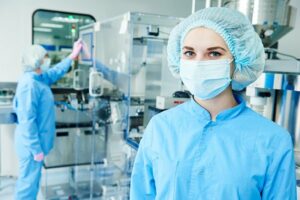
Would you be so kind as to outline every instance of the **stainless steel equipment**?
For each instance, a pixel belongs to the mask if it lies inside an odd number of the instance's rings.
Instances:
[[[249,18],[253,25],[256,31],[260,36],[263,42],[265,47],[269,47],[273,45],[282,37],[286,34],[291,31],[295,23],[296,9],[290,6],[289,5],[289,0],[206,0],[205,7],[227,7],[235,9],[243,13]]]
[[[295,154],[298,154],[300,147],[300,109],[300,104],[299,97],[300,93],[299,80],[300,77],[299,72],[299,66],[300,62],[293,60],[289,61],[284,61],[278,60],[278,64],[276,61],[272,60],[271,62],[274,66],[274,70],[272,73],[272,66],[266,67],[266,72],[261,75],[259,79],[246,89],[249,90],[254,90],[252,93],[247,91],[250,98],[250,105],[255,107],[259,104],[255,103],[251,103],[252,98],[261,98],[261,114],[262,114],[282,126],[286,129],[291,133],[295,149],[296,149]],[[284,68],[288,65],[283,65],[283,63],[288,63],[292,63],[290,67]],[[296,156],[296,160],[298,165],[300,166],[299,156]],[[278,71],[278,65],[282,65],[281,71]]]
[[[74,123],[75,127],[71,127],[70,128],[71,124],[65,124],[65,127],[62,129],[63,125],[56,129],[56,135],[55,139],[54,148],[46,158],[44,164],[45,168],[63,167],[67,166],[84,165],[89,165],[91,162],[92,145],[92,140],[95,140],[95,151],[97,152],[95,156],[95,163],[101,163],[106,156],[106,151],[107,133],[105,133],[104,129],[99,129],[97,132],[95,137],[93,137],[92,132],[91,126],[87,127],[77,127]]]

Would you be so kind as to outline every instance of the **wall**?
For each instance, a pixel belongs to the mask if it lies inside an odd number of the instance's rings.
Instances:
[[[41,8],[54,10],[74,12],[92,14],[97,20],[101,20],[122,14],[128,11],[136,11],[183,17],[187,16],[191,10],[191,4],[192,0],[123,0],[63,0],[65,1],[57,0],[0,0],[0,23],[1,27],[0,38],[1,43],[0,48],[0,82],[15,82],[22,73],[20,64],[21,62],[22,49],[31,44],[31,20],[32,14],[36,9]]]

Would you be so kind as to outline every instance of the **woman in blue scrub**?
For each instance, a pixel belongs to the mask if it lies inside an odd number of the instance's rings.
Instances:
[[[32,200],[36,199],[39,188],[39,183],[41,175],[42,161],[52,148],[54,139],[55,129],[55,112],[53,95],[49,86],[64,76],[68,71],[73,60],[77,58],[81,50],[82,46],[81,40],[74,43],[72,53],[66,58],[51,68],[49,68],[50,64],[50,58],[49,58],[46,50],[40,45],[33,45],[25,51],[22,57],[22,64],[24,69],[24,73],[20,80],[19,80],[14,101],[14,109],[17,115],[18,121],[15,133],[15,142],[16,150],[19,160],[19,175],[15,190],[15,200]]]
[[[187,88],[193,95],[190,101],[154,116],[148,124],[138,150],[132,174],[130,199],[135,200],[147,199],[166,200],[296,200],[295,169],[293,147],[289,133],[278,125],[266,119],[246,106],[245,101],[239,96],[234,94],[233,90],[240,91],[257,79],[263,70],[265,62],[263,45],[248,19],[238,11],[226,8],[206,8],[195,13],[184,20],[173,29],[170,35],[168,45],[168,60],[170,69],[174,75],[180,77]]]

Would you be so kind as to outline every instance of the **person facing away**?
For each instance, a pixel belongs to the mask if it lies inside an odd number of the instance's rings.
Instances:
[[[234,94],[233,90],[240,91],[254,81],[262,73],[265,61],[264,54],[264,48],[260,39],[248,19],[238,11],[227,8],[207,8],[198,11],[182,21],[171,32],[168,43],[168,61],[171,72],[176,76],[180,78],[192,95],[191,100],[154,116],[149,122],[142,139],[136,156],[131,178],[130,200],[148,199],[165,200],[278,200],[296,200],[295,166],[292,141],[289,133],[278,125],[258,114],[246,106],[245,102],[241,96]]]
[[[15,132],[15,143],[16,151],[19,161],[19,175],[15,189],[15,200],[32,200],[36,199],[39,188],[39,184],[41,175],[42,164],[45,156],[49,153],[53,146],[55,131],[55,115],[54,98],[50,86],[65,75],[68,71],[71,65],[72,61],[76,59],[82,48],[82,43],[80,39],[74,43],[72,53],[62,61],[49,69],[51,61],[46,50],[41,45],[33,45],[24,51],[22,58],[22,64],[24,71],[24,73],[18,83],[15,96],[13,102],[13,107],[18,120]]]

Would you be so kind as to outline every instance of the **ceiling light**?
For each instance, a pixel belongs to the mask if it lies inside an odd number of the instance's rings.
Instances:
[[[46,23],[41,23],[42,28],[43,27],[54,28],[63,28],[63,25],[62,24],[58,24]]]
[[[48,28],[36,27],[34,27],[34,31],[39,32],[52,32],[52,29]]]
[[[58,22],[71,23],[78,23],[79,19],[77,19],[69,17],[70,18],[64,17],[54,17],[50,20]]]

